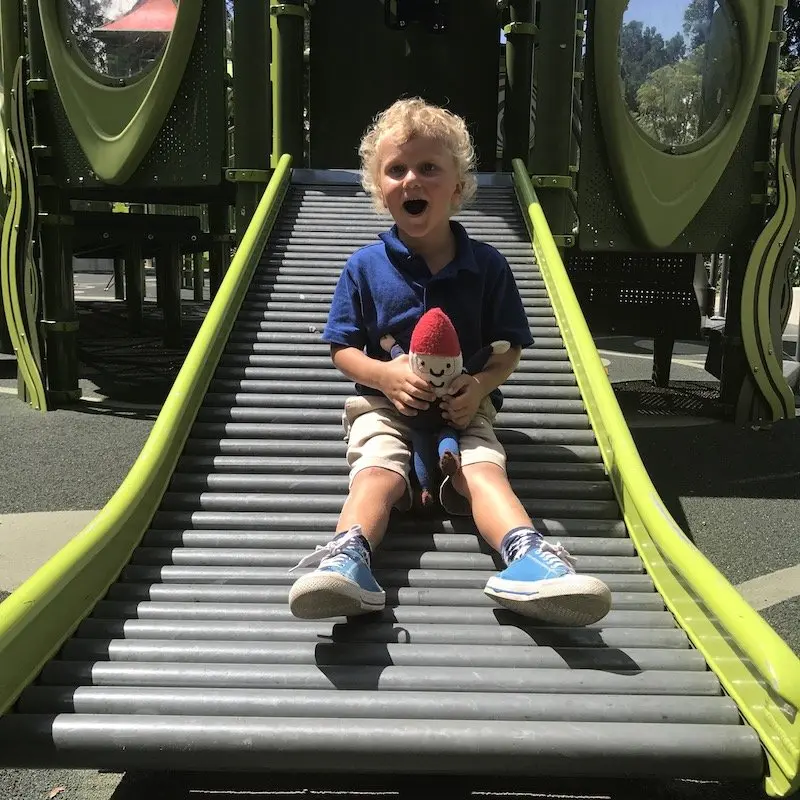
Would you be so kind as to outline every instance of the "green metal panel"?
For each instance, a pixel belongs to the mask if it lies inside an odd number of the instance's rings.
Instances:
[[[740,84],[722,118],[690,148],[680,152],[671,152],[648,137],[632,119],[620,90],[619,61],[617,55],[619,33],[628,0],[604,0],[601,11],[593,15],[593,63],[598,101],[609,161],[625,213],[645,243],[653,247],[665,247],[673,243],[705,203],[726,168],[746,126],[759,91],[759,86],[772,26],[774,0],[726,0],[726,6],[732,11],[740,41]]]
[[[200,5],[200,16],[188,63],[180,69],[182,80],[166,116],[136,169],[125,182],[124,197],[142,202],[153,201],[153,190],[159,190],[159,197],[169,190],[185,194],[185,198],[174,196],[174,202],[198,202],[197,188],[208,187],[212,194],[222,182],[223,159],[225,154],[225,67],[222,54],[225,40],[224,7],[216,0],[207,0]],[[71,124],[58,92],[48,92],[49,107],[55,129],[53,146],[57,156],[53,165],[58,184],[72,195],[121,197],[119,190],[105,183],[93,169]],[[106,187],[105,194],[91,193]]]
[[[40,16],[53,77],[72,127],[93,170],[101,180],[113,184],[123,184],[132,174],[153,142],[173,101],[185,69],[197,30],[202,7],[197,1],[180,3],[174,28],[158,66],[127,85],[109,85],[87,68],[76,48],[72,47],[65,36],[59,0],[39,0]]]
[[[402,96],[419,95],[465,116],[474,137],[481,170],[494,170],[497,126],[500,18],[494,0],[473,0],[469,3],[450,3],[448,30],[442,34],[435,34],[410,26],[403,30],[392,30],[385,25],[383,3],[372,0],[318,0],[311,8],[310,80],[311,166],[319,168],[354,168],[358,166],[357,148],[362,134],[374,115]]]
[[[595,79],[597,58],[594,52],[596,39],[590,26],[583,88],[581,126],[580,165],[578,180],[579,248],[584,251],[644,252],[652,246],[637,224],[622,193],[621,179],[611,163],[608,136],[598,106],[598,87]],[[759,134],[758,126],[759,106],[753,102],[742,132],[725,168],[702,206],[675,239],[659,249],[668,252],[730,252],[746,230],[752,230],[753,213],[748,197],[763,185],[763,174],[754,171],[753,164],[758,158]],[[686,157],[662,153],[663,157],[675,161]]]

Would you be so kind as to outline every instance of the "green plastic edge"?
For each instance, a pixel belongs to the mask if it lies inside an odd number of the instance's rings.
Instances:
[[[283,155],[261,199],[214,300],[140,454],[122,484],[99,514],[69,543],[0,604],[0,713],[7,712],[20,694],[78,626],[118,576],[141,539],[161,501],[224,348],[276,218],[291,177],[291,156]]]
[[[750,373],[771,411],[773,421],[794,417],[794,397],[792,391],[784,377],[782,361],[774,351],[770,318],[770,300],[773,281],[783,247],[791,232],[796,212],[796,189],[786,158],[785,145],[780,145],[778,151],[778,176],[779,180],[778,205],[774,215],[763,229],[753,248],[744,275],[741,300],[742,338]]]
[[[678,154],[667,153],[647,140],[630,115],[621,92],[617,52],[619,33],[628,0],[597,0],[603,4],[603,13],[595,14],[594,61],[598,104],[610,166],[627,214],[646,243],[653,247],[666,247],[676,239],[696,215],[709,196],[727,165],[740,139],[759,89],[763,64],[767,50],[775,5],[774,0],[730,0],[738,20],[742,47],[739,91],[731,103],[731,112],[721,129],[703,145],[690,152]]]
[[[771,796],[786,797],[800,785],[800,660],[758,613],[754,611],[707,558],[691,543],[664,506],[645,469],[617,401],[523,161],[513,161],[514,185],[531,236],[532,245],[602,456],[633,543],[664,602],[706,660],[761,741],[767,756],[765,786]]]
[[[22,250],[21,258],[24,262],[24,304],[26,317],[25,321],[36,379],[38,396],[34,396],[32,405],[42,411],[47,411],[47,396],[44,373],[42,339],[40,335],[41,287],[39,266],[34,255],[34,241],[37,216],[37,197],[34,165],[32,161],[31,140],[29,135],[26,102],[26,87],[24,83],[23,57],[20,57],[15,75],[13,96],[16,126],[16,138],[20,146],[18,156],[21,167],[21,178],[25,189],[23,196],[26,206],[26,224],[23,231],[18,231],[18,245]]]
[[[19,244],[19,231],[22,208],[20,169],[7,128],[3,135],[5,141],[10,191],[9,205],[3,222],[0,249],[0,285],[7,326],[17,359],[17,366],[19,374],[30,398],[31,405],[38,410],[46,410],[46,395],[36,360],[26,333],[23,308],[20,302],[21,290],[18,283],[17,266],[17,251]]]
[[[13,84],[12,76],[18,59],[21,54],[21,33],[19,24],[12,24],[12,20],[16,23],[19,19],[19,6],[20,0],[0,0],[0,42],[2,49],[2,63],[0,64],[2,83],[0,87],[0,120],[4,129],[9,127],[10,104],[12,100],[11,95]],[[5,144],[3,137],[0,137],[0,179],[3,187],[7,187],[8,177],[8,166],[4,152]]]
[[[162,57],[155,69],[125,86],[108,86],[95,79],[78,60],[79,56],[67,45],[62,30],[58,0],[38,0],[44,37],[53,77],[71,127],[96,176],[110,185],[121,185],[128,180],[142,161],[156,137],[170,108],[182,79],[198,28],[204,0],[183,0],[179,5],[174,29],[169,38]]]

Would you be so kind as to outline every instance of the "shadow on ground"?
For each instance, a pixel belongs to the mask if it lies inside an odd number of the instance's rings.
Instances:
[[[166,348],[163,342],[163,315],[154,303],[145,303],[141,331],[133,335],[130,331],[125,303],[109,301],[82,301],[77,304],[80,325],[78,338],[80,377],[95,383],[98,392],[113,401],[144,404],[163,403],[182,365],[209,307],[209,302],[183,302],[182,307],[182,343],[180,348]]]

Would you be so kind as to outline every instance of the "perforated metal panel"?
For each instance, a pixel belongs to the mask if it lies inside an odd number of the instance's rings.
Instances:
[[[598,109],[592,57],[586,56],[583,88],[582,137],[580,155],[580,170],[577,181],[580,226],[578,244],[581,250],[637,251],[643,249],[643,243],[637,239],[636,230],[628,221],[621,205],[606,154],[603,131]],[[670,252],[728,252],[753,223],[753,208],[750,203],[750,195],[763,191],[763,179],[752,167],[757,159],[758,105],[754,106],[740,140],[719,182],[694,219],[672,245],[664,249]]]
[[[694,289],[695,259],[694,254],[635,254],[569,251],[566,263],[567,270],[584,313],[593,333],[611,333],[644,335],[673,334],[686,337],[699,336],[701,319],[697,296]]]
[[[126,186],[140,188],[199,187],[219,184],[222,179],[225,128],[224,63],[224,13],[217,2],[206,0],[186,71],[164,123],[148,153]],[[49,142],[57,156],[55,160],[55,178],[63,188],[96,188],[106,186],[96,178],[70,125],[50,73],[49,109],[54,127],[54,141]]]

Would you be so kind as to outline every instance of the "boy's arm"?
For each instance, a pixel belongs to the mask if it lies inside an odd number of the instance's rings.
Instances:
[[[382,361],[371,357],[358,348],[340,345],[331,345],[331,355],[334,366],[347,377],[355,382],[382,391],[400,412],[407,416],[415,416],[418,410],[425,410],[436,397],[425,380],[418,376],[411,370],[407,355],[402,355],[390,361]]]
[[[482,397],[486,397],[493,391],[501,386],[515,370],[519,364],[522,347],[514,346],[504,353],[492,353],[483,369],[472,376],[480,386]]]
[[[443,417],[455,427],[461,429],[466,428],[477,412],[483,399],[504,383],[517,367],[522,347],[513,345],[507,352],[491,354],[483,370],[474,374],[463,373],[455,378],[442,402]]]

